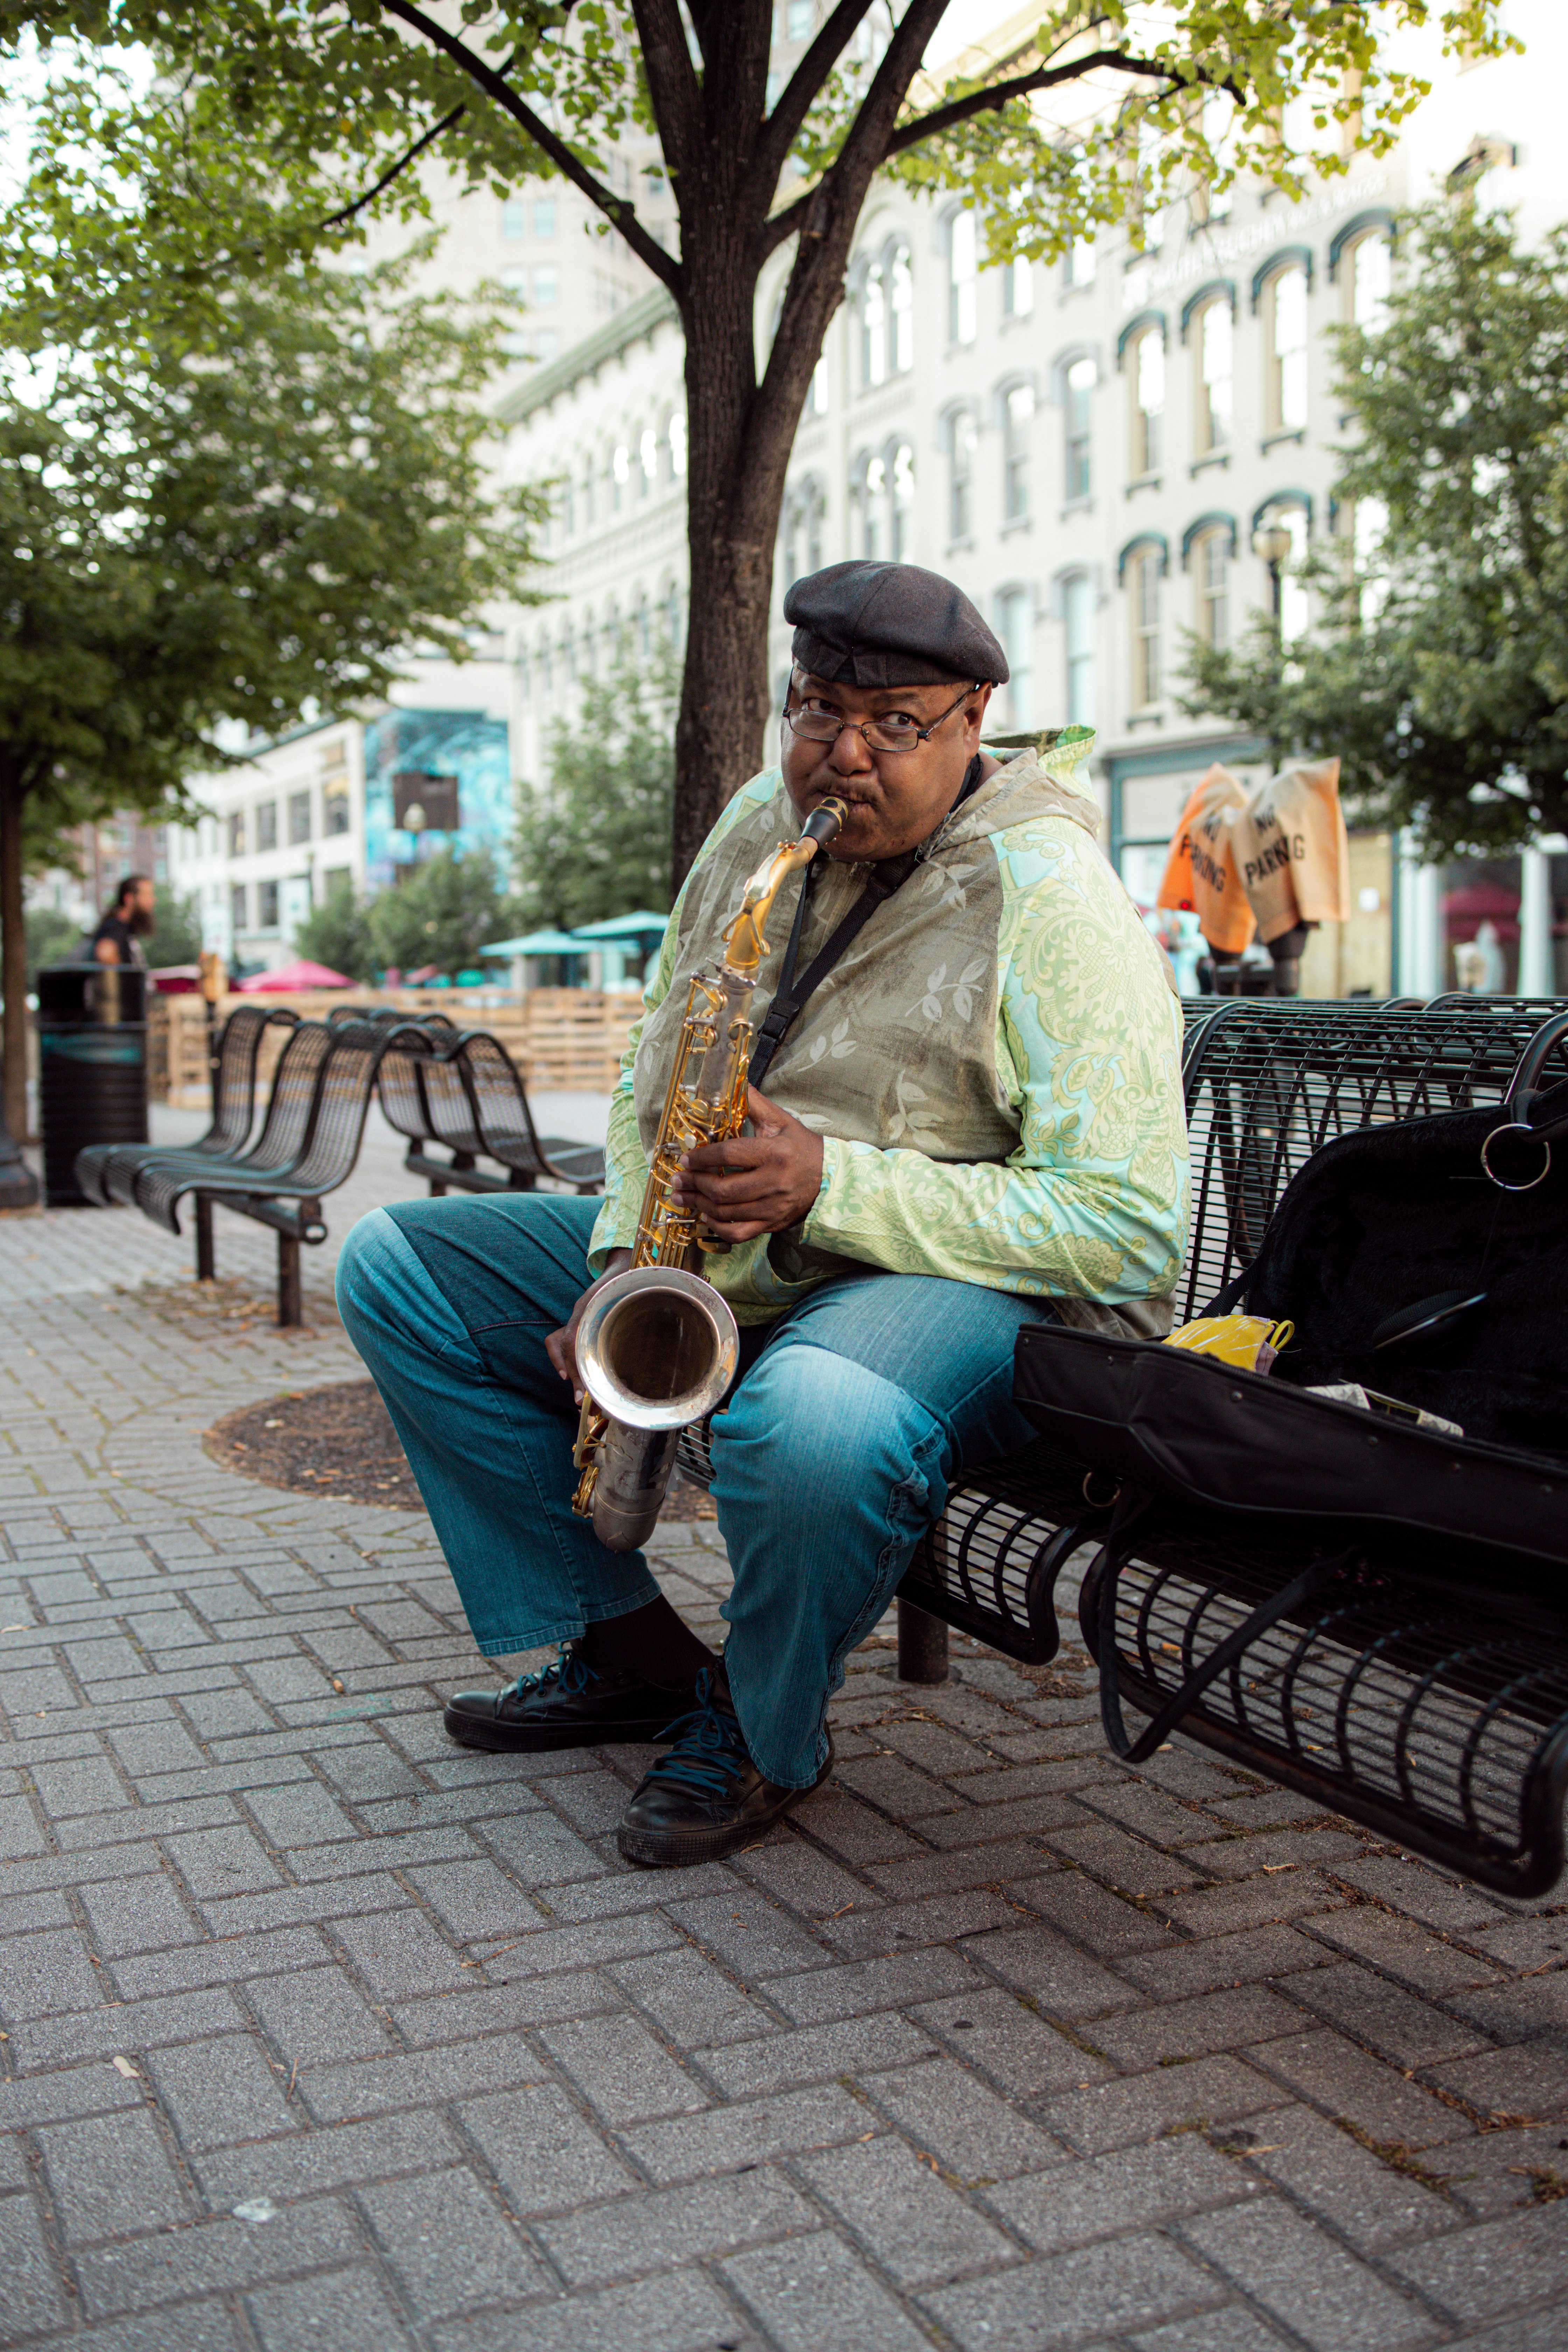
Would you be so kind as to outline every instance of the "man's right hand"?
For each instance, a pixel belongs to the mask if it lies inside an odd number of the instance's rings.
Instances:
[[[560,1377],[572,1381],[574,1400],[580,1404],[584,1392],[578,1372],[575,1349],[577,1330],[587,1305],[600,1288],[631,1265],[634,1253],[627,1247],[611,1253],[605,1273],[579,1297],[567,1325],[551,1333],[546,1339],[547,1356]]]

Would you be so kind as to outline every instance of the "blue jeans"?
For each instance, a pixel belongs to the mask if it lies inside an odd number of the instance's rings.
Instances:
[[[965,1466],[1029,1443],[1034,1432],[1012,1402],[1014,1339],[1020,1327],[1051,1313],[1044,1303],[955,1281],[868,1271],[820,1287],[764,1330],[743,1333],[742,1374],[713,1425],[714,1498],[733,1574],[725,1661],[731,1694],[754,1763],[779,1786],[809,1787],[826,1759],[826,1710],[848,1654],[885,1612],[917,1542]],[[563,1642],[656,1599],[659,1589],[642,1553],[611,1554],[571,1509],[576,1406],[543,1347],[590,1281],[585,1253],[598,1205],[593,1199],[523,1193],[408,1202],[370,1213],[351,1231],[340,1258],[336,1293],[345,1325],[379,1388],[402,1439],[481,1652],[494,1656]]]

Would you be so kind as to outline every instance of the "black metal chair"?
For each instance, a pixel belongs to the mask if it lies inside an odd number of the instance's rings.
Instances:
[[[211,1278],[216,1271],[212,1209],[219,1203],[278,1232],[279,1324],[299,1324],[302,1311],[299,1248],[325,1240],[327,1229],[321,1213],[321,1198],[342,1184],[355,1164],[380,1061],[395,1043],[429,1052],[431,1040],[414,1025],[351,1018],[332,1023],[300,1023],[279,1058],[262,1134],[251,1152],[197,1163],[156,1159],[139,1172],[134,1188],[136,1204],[168,1231],[179,1233],[179,1204],[187,1194],[195,1197],[196,1278]]]
[[[151,1159],[178,1155],[198,1161],[237,1152],[247,1141],[254,1121],[257,1064],[262,1038],[268,1025],[297,1025],[299,1016],[288,1008],[247,1005],[236,1008],[227,1018],[214,1049],[212,1118],[207,1131],[187,1146],[174,1148],[148,1143],[89,1146],[77,1155],[76,1174],[83,1192],[99,1205],[130,1204],[135,1175]]]
[[[383,1115],[409,1140],[404,1166],[427,1181],[432,1197],[454,1189],[475,1192],[534,1189],[542,1177],[584,1195],[603,1190],[605,1156],[601,1150],[562,1138],[539,1138],[524,1084],[500,1042],[487,1031],[453,1032],[449,1047],[426,1058],[389,1054],[382,1067],[378,1089]],[[482,1157],[500,1163],[493,1172],[477,1165]]]

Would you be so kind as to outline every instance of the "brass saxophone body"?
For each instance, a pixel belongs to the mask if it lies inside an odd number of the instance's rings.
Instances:
[[[675,1174],[685,1152],[738,1136],[745,1120],[753,1027],[749,1016],[759,968],[768,946],[763,929],[782,886],[838,833],[848,812],[844,801],[828,797],[813,812],[797,841],[783,844],[747,880],[741,906],[723,934],[723,953],[715,966],[693,974],[652,1155],[631,1265],[595,1293],[577,1327],[576,1360],[584,1392],[574,1455],[579,1479],[573,1504],[609,1549],[636,1550],[651,1534],[667,1490],[681,1428],[714,1409],[734,1377],[740,1337],[729,1307],[699,1270],[705,1254],[727,1247],[672,1199]]]

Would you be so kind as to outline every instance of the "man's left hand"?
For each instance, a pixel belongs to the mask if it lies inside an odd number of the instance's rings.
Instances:
[[[753,1134],[699,1148],[682,1157],[673,1192],[679,1207],[695,1211],[716,1235],[736,1243],[799,1224],[816,1202],[822,1181],[823,1139],[753,1088],[748,1089],[748,1113]]]

